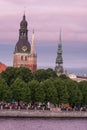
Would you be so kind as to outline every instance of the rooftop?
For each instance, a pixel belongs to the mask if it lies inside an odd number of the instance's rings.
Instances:
[[[6,71],[7,66],[4,64],[0,62],[0,73],[4,71],[5,69]]]

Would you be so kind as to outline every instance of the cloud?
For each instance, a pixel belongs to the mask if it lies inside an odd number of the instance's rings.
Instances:
[[[86,19],[87,11],[87,1],[85,0],[78,0],[74,1],[70,0],[4,0],[0,2],[1,7],[0,10],[0,23],[2,26],[0,27],[1,33],[0,39],[5,40],[16,40],[18,37],[20,22],[22,18],[24,11],[24,7],[26,7],[26,18],[28,22],[28,29],[31,31],[34,28],[36,32],[36,34],[37,40],[42,41],[40,40],[49,41],[54,41],[56,37],[58,39],[59,32],[60,28],[62,28],[63,40],[66,41],[87,41],[87,29],[86,31],[87,23],[87,17]],[[29,38],[31,34],[31,32],[30,31],[29,33]]]
[[[9,65],[12,65],[14,47],[18,39],[19,35],[20,22],[21,22],[24,11],[25,9],[26,19],[28,22],[29,37],[29,41],[31,41],[32,28],[33,29],[35,30],[35,40],[38,57],[38,66],[45,66],[43,67],[50,66],[55,67],[56,50],[58,43],[59,37],[59,33],[60,27],[62,31],[63,51],[64,67],[74,68],[83,67],[83,68],[87,66],[87,62],[86,58],[87,54],[87,0],[1,0],[0,3],[0,39],[1,49],[0,60]]]

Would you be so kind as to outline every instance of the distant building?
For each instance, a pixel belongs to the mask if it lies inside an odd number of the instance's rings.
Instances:
[[[0,62],[0,73],[6,70],[7,66],[4,64]]]
[[[61,36],[61,32],[60,30],[60,34],[58,47],[56,61],[56,65],[55,70],[57,75],[59,76],[63,74],[64,72],[63,68],[63,64],[62,51],[62,43]]]
[[[87,76],[79,76],[75,74],[69,74],[68,77],[73,80],[79,82],[83,81],[87,81]]]
[[[16,67],[25,67],[30,69],[31,71],[35,71],[37,68],[37,56],[35,52],[35,47],[34,34],[34,30],[32,36],[32,42],[30,46],[30,42],[28,40],[28,31],[27,26],[28,24],[26,20],[25,14],[24,13],[22,21],[20,23],[19,35],[19,39],[17,43],[16,44],[14,53],[13,62],[13,66]]]

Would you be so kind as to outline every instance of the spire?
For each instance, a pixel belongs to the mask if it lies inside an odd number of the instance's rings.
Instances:
[[[24,5],[24,13],[23,18],[26,19],[25,12],[26,14],[26,7]]]
[[[30,59],[31,63],[30,61],[31,70],[34,71],[37,69],[37,54],[35,52],[35,40],[34,31],[33,29],[32,36],[32,41],[31,46]]]
[[[56,64],[62,64],[63,63],[62,54],[62,41],[61,36],[61,32],[60,30],[59,41],[57,53]]]
[[[31,50],[31,54],[35,54],[35,40],[34,31],[33,29],[32,35],[32,39]]]
[[[14,53],[16,53],[16,52],[19,53],[19,52],[26,53],[30,53],[31,47],[31,46],[28,40],[28,32],[27,25],[28,25],[26,20],[25,13],[24,13],[22,17],[22,19],[20,23],[19,36],[18,42],[17,42],[15,47],[15,51]]]
[[[61,37],[61,30],[60,28],[60,33],[59,40],[60,44],[62,42]]]
[[[26,39],[27,40],[28,39],[28,35],[27,24],[25,13],[24,13],[22,21],[21,20],[20,24],[19,37],[19,39]]]
[[[60,29],[59,40],[57,52],[56,62],[56,66],[55,69],[58,76],[61,76],[59,75],[63,74],[63,68],[62,64],[63,64],[62,51],[62,40],[61,35],[61,31]]]
[[[24,11],[23,20],[27,19],[26,18],[25,13],[25,8],[24,6]]]
[[[25,16],[25,12],[23,16],[23,21],[25,21],[26,17]]]

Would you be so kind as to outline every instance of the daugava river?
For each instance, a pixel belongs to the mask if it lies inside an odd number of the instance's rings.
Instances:
[[[31,119],[27,118],[5,118],[7,119],[3,118],[5,119],[0,118],[0,130],[87,130],[87,119],[46,119],[48,118],[44,119],[46,118],[43,119],[39,118],[41,119],[32,118],[34,119],[30,118]]]

